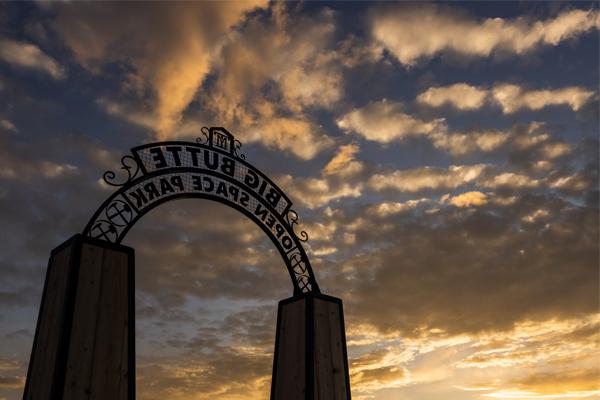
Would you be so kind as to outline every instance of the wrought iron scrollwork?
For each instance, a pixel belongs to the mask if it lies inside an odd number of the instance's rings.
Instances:
[[[128,177],[122,182],[115,182],[116,174],[114,171],[105,171],[103,175],[103,179],[105,183],[111,186],[118,187],[124,186],[134,179],[138,174],[140,172],[140,168],[135,158],[130,155],[126,155],[121,158],[121,162],[122,166],[121,169],[126,171]]]
[[[196,138],[196,143],[206,145],[209,143],[209,133],[210,131],[208,127],[203,127],[200,129],[202,134],[204,137],[205,138],[201,137]]]
[[[303,230],[300,231],[299,235],[294,228],[295,225],[299,225],[298,222],[299,218],[298,214],[295,210],[289,209],[286,216],[287,221],[292,229],[292,231],[297,238],[299,240],[302,242],[306,242],[309,238],[307,232]]]
[[[117,168],[104,172],[103,179],[106,184],[118,188],[94,214],[84,229],[83,235],[113,243],[120,243],[133,225],[146,213],[163,202],[188,197],[194,197],[217,201],[235,208],[248,216],[267,233],[283,257],[293,282],[295,294],[313,292],[319,293],[319,288],[307,255],[302,244],[309,239],[307,232],[301,229],[298,213],[292,209],[292,203],[273,182],[245,161],[246,157],[241,151],[242,143],[223,127],[202,127],[195,144],[178,141],[152,143],[132,148],[132,154],[121,157],[121,171]],[[253,172],[255,180],[261,178],[262,184],[257,191],[247,191],[247,200],[232,200],[229,196],[247,189],[248,179]],[[206,178],[224,191],[200,190],[194,180],[199,177]],[[215,160],[225,160],[221,168],[213,167],[206,162],[212,154]],[[274,192],[279,194],[277,207],[271,206],[269,196],[275,196]],[[190,156],[178,156],[180,151],[184,153],[191,149]],[[263,203],[265,207],[266,219],[263,213]],[[162,161],[156,164],[157,157]],[[201,156],[205,162],[199,162]],[[174,155],[165,156],[169,152]]]
[[[240,151],[242,144],[239,140],[235,139],[234,140],[233,145],[234,143],[233,149],[234,155],[239,158],[243,160],[247,159],[246,158],[246,156],[240,152],[239,154],[238,151],[239,149]]]

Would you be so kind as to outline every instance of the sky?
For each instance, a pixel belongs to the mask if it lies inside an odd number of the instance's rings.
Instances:
[[[119,169],[119,160],[133,146],[161,140],[195,140],[203,126],[224,126],[241,141],[248,161],[269,176],[290,197],[310,238],[306,248],[322,292],[344,300],[352,397],[361,400],[600,399],[599,229],[599,19],[597,2],[449,2],[439,3],[251,2],[72,2],[0,3],[0,400],[21,399],[50,249],[82,230],[94,211],[113,191],[101,181],[103,171]],[[122,242],[136,249],[136,306],[137,396],[139,400],[265,399],[269,397],[277,301],[293,295],[288,273],[274,246],[256,225],[239,213],[219,203],[189,199],[167,203],[142,218]]]

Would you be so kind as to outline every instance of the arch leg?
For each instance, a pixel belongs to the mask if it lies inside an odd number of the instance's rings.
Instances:
[[[54,400],[81,399],[100,399],[135,400],[134,304],[134,249],[76,235],[52,251],[48,266],[43,294],[23,398],[27,400],[50,399]]]
[[[320,294],[310,293],[279,301],[276,338],[271,391],[271,400],[350,400],[350,388],[343,311],[341,299]]]

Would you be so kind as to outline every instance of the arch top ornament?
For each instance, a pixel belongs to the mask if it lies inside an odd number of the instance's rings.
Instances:
[[[169,141],[145,144],[131,149],[132,154],[123,156],[121,160],[121,172],[106,171],[103,175],[104,183],[117,189],[96,211],[84,229],[83,235],[113,243],[120,243],[131,228],[140,218],[152,209],[165,202],[182,198],[201,198],[219,202],[240,211],[256,223],[267,235],[276,246],[286,265],[294,286],[294,294],[309,293],[321,293],[302,243],[308,239],[307,233],[297,229],[299,215],[292,209],[293,203],[279,187],[264,174],[246,161],[245,155],[241,154],[241,143],[223,127],[201,128],[202,135],[195,142]]]

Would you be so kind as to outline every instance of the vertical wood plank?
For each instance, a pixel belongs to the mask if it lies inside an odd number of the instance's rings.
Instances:
[[[89,399],[93,357],[97,323],[98,309],[103,306],[99,303],[99,296],[102,279],[104,248],[95,246],[84,245],[82,246],[80,267],[69,350],[65,379],[65,385],[63,395],[63,400]]]
[[[123,246],[106,243],[76,235],[53,251],[49,264],[34,346],[32,354],[24,396],[24,400],[133,400],[135,384],[135,364],[133,348],[133,313],[133,281],[133,249]]]
[[[279,340],[277,352],[277,371],[275,371],[274,400],[305,400],[305,364],[306,340],[305,336],[306,328],[305,312],[306,308],[306,299],[300,299],[300,300],[282,305],[280,320]]]
[[[345,364],[343,346],[342,329],[340,315],[340,303],[317,298],[316,297],[315,305],[315,400],[346,400]]]
[[[105,250],[103,264],[103,276],[99,299],[98,320],[96,327],[96,336],[93,359],[90,400],[99,400],[110,399],[119,400],[127,400],[127,375],[128,363],[123,361],[123,353],[127,353],[128,293],[128,259],[126,254],[110,250]]]
[[[274,365],[271,400],[350,400],[350,393],[342,304],[340,299],[320,294],[308,294],[284,300],[280,303],[276,348],[276,361]],[[308,372],[310,378],[304,379]]]
[[[32,350],[31,364],[24,399],[28,400],[45,399],[50,399],[61,332],[60,326],[65,316],[65,297],[70,269],[72,252],[72,246],[67,246],[52,254],[48,267],[46,284],[43,302],[40,307],[40,313],[37,330],[35,346]]]

